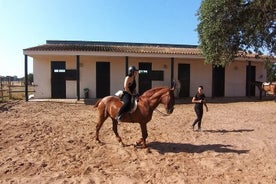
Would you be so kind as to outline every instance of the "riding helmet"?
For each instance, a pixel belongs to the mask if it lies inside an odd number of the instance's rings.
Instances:
[[[135,71],[138,71],[138,68],[137,70],[135,66],[130,66],[128,70],[128,74],[131,75],[133,75]]]

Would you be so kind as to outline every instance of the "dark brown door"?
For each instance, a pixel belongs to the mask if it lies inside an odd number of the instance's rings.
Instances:
[[[253,85],[251,85],[250,81],[253,82],[255,81],[256,75],[256,67],[254,66],[247,66],[246,71],[246,96],[255,96],[255,86]]]
[[[212,96],[215,97],[223,97],[225,92],[225,68],[221,66],[213,66],[212,75]]]
[[[96,97],[98,98],[102,98],[106,96],[110,95],[110,63],[108,62],[96,62]]]
[[[180,91],[179,94],[179,98],[188,97],[189,97],[190,93],[190,64],[179,64],[178,67],[178,79],[181,85]]]
[[[139,63],[139,94],[141,95],[147,90],[151,89],[152,87],[151,73],[152,69],[152,63],[146,63],[142,62],[144,63]]]
[[[52,61],[51,64],[51,97],[54,98],[62,98],[60,99],[66,98],[66,65],[64,61]]]

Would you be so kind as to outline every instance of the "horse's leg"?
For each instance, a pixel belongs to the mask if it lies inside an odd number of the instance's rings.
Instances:
[[[112,118],[113,127],[112,128],[115,135],[119,143],[121,143],[122,146],[124,146],[124,143],[123,143],[121,138],[118,133],[118,127],[117,129],[118,125],[117,127],[118,123],[115,119]]]
[[[145,123],[140,123],[140,126],[142,134],[142,138],[141,138],[136,142],[137,146],[142,146],[142,148],[146,148],[147,147],[146,142],[146,138],[148,137],[147,128],[147,124]]]
[[[98,122],[96,126],[96,137],[95,137],[97,142],[100,143],[102,142],[99,140],[99,132],[104,122],[107,118],[107,117],[104,112],[100,112],[99,110],[98,117]]]

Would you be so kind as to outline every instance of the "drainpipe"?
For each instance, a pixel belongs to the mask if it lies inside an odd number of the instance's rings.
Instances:
[[[77,100],[80,100],[80,57],[78,54],[76,57],[76,72],[77,86]]]
[[[174,58],[171,58],[171,86],[173,84],[174,78]]]
[[[128,73],[128,56],[126,56],[125,59],[125,72],[126,74],[125,75],[129,74]]]
[[[28,99],[28,57],[29,56],[25,55],[25,100],[27,103]]]
[[[251,76],[252,72],[251,67],[251,61],[248,61],[249,72],[248,70],[249,74],[247,84],[248,82],[248,90],[247,88],[248,92],[249,97],[251,97],[251,80],[252,80]]]

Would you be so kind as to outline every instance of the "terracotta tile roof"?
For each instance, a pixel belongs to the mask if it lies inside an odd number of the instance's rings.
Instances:
[[[101,52],[125,54],[158,54],[171,56],[170,55],[188,56],[203,57],[201,50],[195,45],[168,44],[162,44],[142,43],[120,42],[108,42],[86,41],[68,41],[52,40],[48,40],[45,44],[29,48],[23,49],[23,52],[38,52],[42,51],[51,52],[51,51],[56,52],[70,51],[74,52],[78,51],[91,53],[96,52]],[[255,54],[246,54],[240,51],[237,55],[238,58],[265,58],[268,56],[258,56]],[[270,58],[272,62],[276,62],[276,58]]]
[[[96,42],[76,41],[47,41],[46,44],[29,48],[23,50],[26,51],[76,51],[99,52],[109,52],[130,53],[153,54],[169,54],[190,55],[201,55],[201,51],[196,46],[192,45],[187,45],[165,44],[157,44],[139,43],[117,42]]]

